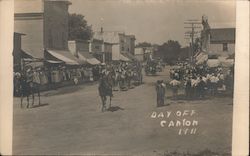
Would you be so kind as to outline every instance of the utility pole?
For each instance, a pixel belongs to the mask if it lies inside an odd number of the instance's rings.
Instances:
[[[198,36],[199,31],[197,31],[197,29],[201,29],[201,26],[198,26],[202,23],[198,21],[200,20],[190,19],[192,20],[188,20],[183,24],[188,25],[183,28],[190,30],[185,32],[185,38],[186,36],[185,40],[186,39],[192,40],[190,42],[190,48],[189,55],[190,63],[194,62],[193,61],[194,49],[194,39],[198,37],[197,34]]]

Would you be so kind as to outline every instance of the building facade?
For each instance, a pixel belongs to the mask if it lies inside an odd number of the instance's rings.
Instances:
[[[135,36],[133,35],[127,35],[123,33],[121,33],[119,34],[120,46],[120,52],[123,53],[129,53],[134,55],[135,49]]]
[[[235,53],[235,28],[221,28],[219,29],[211,29],[210,32],[210,41],[209,50],[210,54],[215,54],[223,56],[230,55]]]
[[[24,36],[24,34],[16,33],[14,33],[13,46],[13,57],[14,67],[14,71],[20,71],[21,69],[21,60],[22,50],[21,46],[22,36]]]
[[[84,40],[68,41],[68,47],[71,53],[77,57],[78,53],[84,54],[87,55],[91,55],[93,56],[101,62],[104,63],[108,63],[112,61],[112,44],[110,43],[104,42],[101,40],[94,39],[92,40]]]
[[[142,47],[137,47],[136,49],[135,47],[134,55],[138,61],[139,61],[143,62],[144,60],[144,48]]]
[[[106,43],[108,44],[112,44],[112,52],[111,56],[112,60],[119,60],[121,55],[129,53],[134,55],[135,49],[135,40],[136,40],[134,35],[127,35],[123,32],[117,31],[103,31],[103,29],[100,30],[102,31],[96,32],[94,33],[93,38],[95,39],[102,40]],[[107,45],[107,47],[111,48],[111,45]]]
[[[68,8],[71,3],[67,0],[36,0],[32,1],[28,0],[15,0],[14,31],[17,32],[26,34],[22,41],[22,48],[33,56],[39,58],[44,58],[44,49],[49,49],[68,50],[68,42],[67,44],[68,36]]]

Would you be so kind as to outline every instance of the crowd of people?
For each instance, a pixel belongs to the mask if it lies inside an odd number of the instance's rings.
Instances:
[[[220,93],[225,93],[231,96],[233,95],[234,75],[234,70],[233,66],[231,67],[223,67],[219,66],[215,67],[210,67],[205,64],[201,65],[192,65],[186,62],[184,63],[179,63],[172,67],[169,72],[170,76],[170,82],[165,82],[162,80],[158,80],[155,85],[157,97],[157,107],[163,106],[165,97],[166,88],[170,88],[172,91],[172,99],[175,100],[179,99],[178,92],[182,88],[185,92],[184,98],[187,100],[202,99],[209,96],[216,96]]]
[[[142,67],[140,63],[138,62],[118,62],[120,63],[112,64],[108,65],[103,68],[101,72],[101,75],[107,77],[107,79],[111,85],[113,89],[113,90],[117,91],[118,90],[127,90],[133,88],[133,86],[138,85],[142,83]]]
[[[179,63],[176,67],[171,69],[170,72],[170,76],[171,80],[170,85],[172,88],[173,92],[173,96],[175,99],[178,93],[178,88],[183,87],[185,90],[185,95],[187,99],[192,99],[203,98],[208,95],[209,95],[213,96],[218,95],[219,92],[227,92],[231,94],[232,94],[233,90],[233,84],[234,72],[233,67],[210,67],[204,64],[205,65],[193,65],[193,66],[187,63]]]
[[[142,77],[140,64],[137,62],[118,62],[106,65],[104,64],[96,65],[81,67],[76,67],[56,66],[44,67],[46,66],[34,68],[31,66],[26,66],[22,71],[14,72],[13,76],[14,82],[14,95],[16,96],[20,95],[20,78],[23,77],[33,80],[26,80],[28,81],[32,81],[37,84],[41,86],[45,86],[49,89],[55,88],[58,84],[62,84],[68,82],[75,84],[79,84],[80,82],[84,82],[95,81],[99,80],[102,74],[109,75],[113,87],[116,90],[120,89],[121,90],[127,89],[132,87],[132,82],[141,82]],[[31,74],[33,76],[27,76]]]

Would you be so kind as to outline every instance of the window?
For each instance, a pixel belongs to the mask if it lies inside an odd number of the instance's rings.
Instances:
[[[227,43],[223,43],[223,51],[228,51],[228,44]]]

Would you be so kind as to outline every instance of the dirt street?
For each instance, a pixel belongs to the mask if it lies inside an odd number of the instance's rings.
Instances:
[[[231,144],[232,110],[233,112],[232,98],[228,97],[218,97],[201,100],[190,101],[182,100],[174,101],[169,98],[172,94],[170,90],[167,90],[166,95],[167,98],[165,102],[167,106],[156,108],[156,95],[154,83],[159,79],[169,80],[168,67],[156,76],[144,76],[144,84],[136,87],[127,91],[122,91],[114,92],[111,111],[101,112],[101,101],[98,95],[98,83],[90,83],[82,85],[66,87],[51,91],[43,92],[41,97],[43,106],[27,109],[26,108],[20,109],[19,98],[14,98],[14,103],[13,150],[14,154],[95,154],[131,154],[135,155],[139,154],[152,155],[162,153],[166,151],[195,152],[207,149],[214,151],[227,152],[231,152]],[[176,119],[185,120],[194,120],[198,121],[195,134],[190,134],[190,130],[185,134],[178,135],[181,127],[168,127],[169,121],[176,121]],[[152,118],[151,116],[154,111],[159,115],[162,111],[165,117]],[[187,114],[178,118],[174,114],[178,111],[183,114],[186,109]],[[166,122],[165,127],[161,127],[160,123],[164,119]],[[192,109],[196,113],[192,116],[189,114]],[[167,111],[172,113],[168,119]]]

